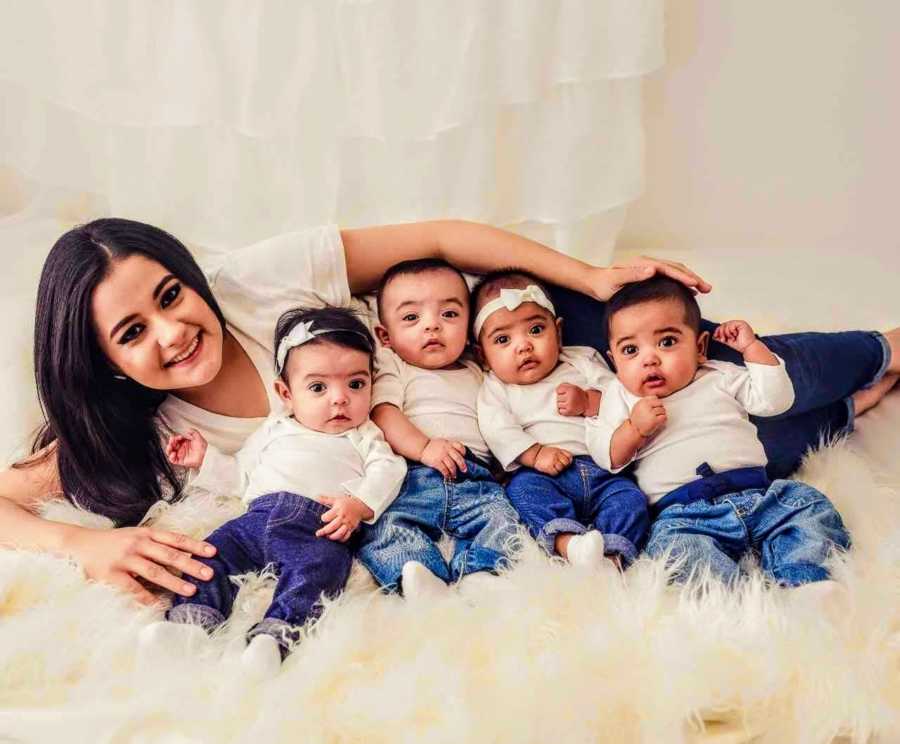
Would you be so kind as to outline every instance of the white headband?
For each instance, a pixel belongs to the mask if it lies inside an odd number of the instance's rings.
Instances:
[[[329,333],[353,333],[371,343],[369,339],[362,333],[353,329],[344,329],[322,328],[312,330],[313,321],[299,322],[280,343],[276,355],[276,374],[281,375],[289,352],[294,348],[302,345],[321,335]]]
[[[473,326],[474,334],[477,339],[484,324],[488,317],[499,309],[515,310],[522,304],[526,302],[533,302],[546,309],[555,316],[556,312],[551,301],[539,286],[532,284],[523,289],[505,288],[500,290],[500,295],[483,306],[475,318]]]

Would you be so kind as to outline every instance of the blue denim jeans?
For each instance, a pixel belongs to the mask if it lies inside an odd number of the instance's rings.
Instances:
[[[409,561],[420,562],[447,583],[477,571],[495,571],[505,565],[513,548],[511,541],[517,531],[517,517],[502,488],[483,465],[470,457],[466,457],[468,472],[458,474],[456,480],[445,480],[439,471],[419,463],[410,463],[404,484],[396,499],[373,525],[364,525],[358,557],[382,586],[392,590],[400,589],[402,566]],[[436,544],[444,531],[455,539],[454,552],[448,567]]]
[[[210,558],[195,556],[197,560],[213,569],[213,576],[208,582],[184,576],[198,588],[192,597],[177,597],[167,615],[169,621],[197,623],[211,631],[226,620],[231,611],[237,590],[229,576],[259,571],[271,563],[278,577],[273,599],[262,620],[249,631],[248,639],[261,633],[269,634],[277,640],[284,653],[297,636],[296,628],[320,613],[320,595],[335,596],[343,589],[349,575],[352,561],[352,549],[349,544],[315,536],[315,532],[324,525],[320,518],[329,507],[302,496],[286,492],[263,495],[252,501],[246,513],[226,523],[205,539],[217,548],[217,554]]]
[[[583,534],[593,527],[604,536],[606,554],[620,554],[627,565],[635,559],[645,539],[649,523],[647,500],[645,495],[631,479],[613,474],[600,467],[588,456],[575,457],[570,466],[557,476],[546,475],[530,468],[521,468],[515,472],[506,487],[507,496],[531,534],[546,551],[553,555],[556,535],[562,533]]]
[[[739,575],[738,562],[747,551],[755,552],[765,573],[781,584],[792,586],[828,579],[829,574],[823,563],[834,549],[849,549],[850,537],[838,513],[826,496],[811,486],[797,481],[777,480],[767,485],[763,469],[758,468],[761,486],[728,492],[728,473],[710,475],[666,495],[656,507],[662,507],[651,526],[646,552],[651,557],[667,556],[676,567],[675,580],[686,580],[693,571],[708,567],[712,575],[726,582],[733,582]],[[747,483],[750,468],[735,472],[735,483]]]
[[[890,363],[890,350],[886,340],[879,332],[850,331],[835,333],[801,333],[762,337],[767,346],[784,359],[795,390],[795,402],[787,412],[772,418],[752,418],[768,458],[769,478],[784,477],[794,471],[807,450],[818,445],[821,438],[852,431],[854,411],[850,396],[855,392],[876,382],[883,376]],[[592,346],[605,354],[608,349],[607,330],[604,323],[604,304],[568,289],[554,287],[552,294],[558,314],[566,320],[563,330],[564,344]],[[743,364],[742,356],[723,344],[711,340],[709,347],[709,358]],[[702,330],[712,331],[717,325],[703,320]]]

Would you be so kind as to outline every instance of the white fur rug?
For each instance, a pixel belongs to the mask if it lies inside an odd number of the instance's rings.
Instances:
[[[157,616],[107,587],[85,582],[76,566],[48,556],[0,551],[0,742],[296,742],[587,742],[758,742],[900,741],[900,416],[900,393],[896,393],[860,420],[856,435],[811,456],[799,475],[831,496],[853,534],[855,548],[834,570],[847,595],[830,613],[789,605],[788,591],[766,587],[756,572],[737,593],[670,588],[660,565],[640,560],[622,581],[582,571],[544,557],[531,544],[517,567],[474,600],[456,594],[422,607],[376,593],[364,571],[356,570],[350,584],[272,681],[253,684],[241,673],[238,638],[266,606],[271,586],[258,578],[246,582],[229,628],[200,646],[149,657],[136,649],[138,631]],[[157,515],[159,523],[202,536],[239,508],[197,497]],[[73,518],[62,506],[56,518]]]

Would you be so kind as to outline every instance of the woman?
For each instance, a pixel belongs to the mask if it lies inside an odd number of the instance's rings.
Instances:
[[[104,219],[70,230],[56,242],[45,263],[38,292],[34,350],[37,387],[48,423],[36,441],[34,457],[0,473],[0,543],[72,555],[90,577],[128,590],[144,603],[154,599],[137,578],[189,597],[195,588],[167,571],[168,566],[200,579],[209,579],[208,570],[191,555],[212,555],[212,546],[175,533],[133,526],[155,500],[179,489],[179,478],[165,459],[159,430],[196,428],[221,449],[233,453],[276,404],[270,360],[275,321],[286,308],[322,302],[368,310],[350,295],[370,290],[389,266],[406,259],[440,255],[465,271],[480,272],[514,264],[565,287],[557,298],[573,332],[565,342],[603,344],[595,306],[624,284],[662,272],[703,293],[711,286],[681,264],[642,258],[625,266],[592,267],[525,238],[484,225],[451,220],[340,231],[333,226],[280,236],[231,254],[207,279],[182,244],[162,230],[130,220]],[[817,439],[822,426],[846,426],[848,408],[841,400],[887,372],[900,372],[900,329],[885,336],[863,333],[798,335],[767,340],[803,381],[794,417],[770,424],[768,447],[794,462]],[[44,501],[62,492],[83,507],[108,515],[124,528],[97,530],[48,522],[31,513]],[[819,369],[821,353],[843,360],[840,369]],[[873,393],[883,395],[884,382]]]

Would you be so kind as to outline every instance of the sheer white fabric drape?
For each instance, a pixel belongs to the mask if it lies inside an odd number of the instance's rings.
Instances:
[[[663,63],[663,0],[170,0],[33,0],[0,2],[0,165],[28,180],[33,193],[69,194],[80,206],[67,214],[81,220],[106,212],[159,224],[192,243],[227,249],[282,231],[334,221],[346,226],[457,216],[513,227],[573,253],[603,261],[624,216],[624,208],[642,189],[641,79]]]

